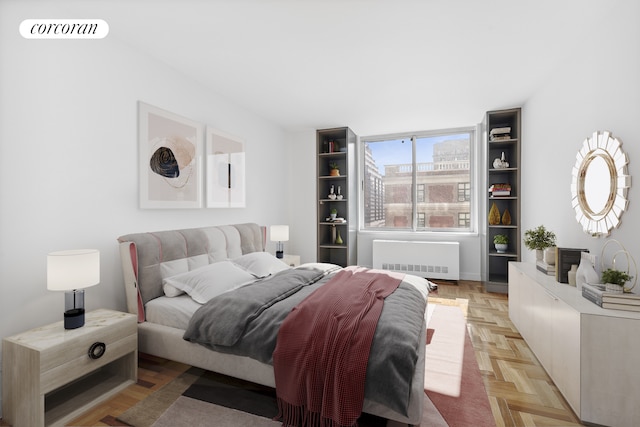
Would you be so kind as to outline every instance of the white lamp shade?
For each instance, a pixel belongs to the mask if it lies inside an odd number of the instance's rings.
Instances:
[[[79,250],[71,250],[51,252],[47,256],[47,289],[57,291],[66,291],[85,288],[98,284],[100,280],[100,260],[99,251],[94,249],[81,249]]]
[[[270,236],[271,234],[270,241],[289,241],[289,225],[272,225],[270,228]]]

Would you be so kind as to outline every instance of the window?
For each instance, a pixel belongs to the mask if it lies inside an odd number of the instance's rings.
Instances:
[[[404,229],[422,231],[470,231],[472,220],[472,175],[471,171],[472,147],[476,132],[471,128],[445,131],[360,138],[364,146],[363,167],[364,181],[362,197],[365,229]]]

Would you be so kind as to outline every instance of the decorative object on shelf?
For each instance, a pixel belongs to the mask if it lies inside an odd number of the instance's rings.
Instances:
[[[568,273],[572,265],[580,263],[582,252],[589,252],[589,250],[585,248],[575,248],[557,247],[556,250],[556,281],[567,284],[568,282]]]
[[[494,159],[493,163],[493,167],[496,169],[508,168],[510,163],[506,161],[504,152],[502,152],[500,158],[498,158]]]
[[[75,329],[83,326],[85,321],[84,288],[96,285],[100,282],[100,252],[95,249],[82,249],[78,250],[69,250],[52,252],[47,255],[47,289],[55,291],[65,291],[65,300],[64,329]]]
[[[576,271],[576,286],[579,291],[581,291],[584,284],[593,284],[598,283],[599,279],[598,273],[596,272],[595,267],[596,262],[595,260],[596,256],[586,252],[581,252],[580,262]]]
[[[281,259],[284,255],[283,248],[283,242],[289,240],[289,225],[272,225],[270,228],[270,240],[277,242],[276,249],[276,257]]]
[[[334,185],[331,185],[330,190],[330,191],[327,197],[332,200],[334,200],[336,199],[336,195],[334,191]]]
[[[550,265],[555,265],[557,253],[557,247],[555,246],[551,246],[546,248],[543,250],[543,258],[544,262]]]
[[[343,195],[341,193],[341,186],[338,186],[337,191],[337,197],[336,195],[337,200],[341,200],[343,199]]]
[[[574,264],[573,264],[568,272],[568,284],[572,286],[576,286],[576,277],[578,265]]]
[[[333,162],[329,163],[330,171],[329,175],[332,176],[340,176],[339,166],[337,163]]]
[[[499,210],[495,202],[493,202],[491,207],[489,213],[488,221],[490,225],[499,225],[501,220],[501,218]]]
[[[341,237],[340,230],[337,230],[337,234],[335,242],[336,244],[341,245],[344,243]]]
[[[602,281],[605,285],[605,291],[611,293],[620,294],[624,292],[624,285],[634,277],[625,272],[614,268],[609,268],[604,270],[602,274]]]
[[[627,192],[631,185],[631,176],[627,174],[628,156],[622,149],[622,142],[612,136],[609,131],[595,131],[591,137],[584,140],[581,148],[576,156],[576,161],[572,171],[572,181],[571,185],[572,199],[572,205],[576,213],[576,218],[585,232],[593,237],[608,236],[613,228],[617,228],[620,224],[620,217],[628,207]]]
[[[336,219],[337,215],[337,209],[333,208],[330,211],[330,218],[332,221]]]
[[[508,247],[509,239],[507,235],[501,234],[497,234],[496,236],[495,234],[493,241],[497,252],[500,253],[506,253],[506,251]]]
[[[624,281],[623,285],[634,277],[631,273],[631,266],[633,266],[634,274],[636,278],[631,286],[622,288],[623,292],[630,292],[635,287],[637,280],[637,266],[635,260],[621,243],[614,239],[609,239],[603,246],[600,257],[601,263],[601,268],[603,271],[603,283],[608,283],[605,280],[604,273],[608,270],[613,270],[618,272],[622,272],[630,278]],[[626,262],[626,270],[623,268],[619,268],[616,264],[616,258],[620,255],[624,255]],[[609,254],[606,248],[612,243],[618,246],[618,249],[613,249],[613,253]],[[620,279],[624,275],[616,273],[608,273],[612,275],[611,279]],[[610,255],[610,263],[607,263],[607,261]],[[605,268],[608,264],[612,267]],[[620,282],[619,281],[609,282],[614,283]],[[612,289],[617,290],[617,288],[613,288]]]
[[[503,225],[511,225],[511,216],[508,208],[505,208],[505,210],[502,215],[501,221]]]
[[[543,224],[534,229],[526,230],[523,242],[528,249],[536,251],[536,260],[540,262],[543,258],[543,250],[556,244],[556,238],[555,233],[547,230]]]

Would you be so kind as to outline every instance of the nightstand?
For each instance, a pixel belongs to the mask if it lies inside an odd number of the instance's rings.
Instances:
[[[284,254],[282,260],[284,262],[291,267],[295,267],[300,265],[300,256],[298,255],[294,255]]]
[[[85,326],[77,329],[64,329],[63,321],[37,328],[3,339],[2,356],[2,381],[3,419],[16,427],[62,425],[101,401],[105,400],[137,380],[137,320],[135,315],[111,310],[100,309],[86,313]]]

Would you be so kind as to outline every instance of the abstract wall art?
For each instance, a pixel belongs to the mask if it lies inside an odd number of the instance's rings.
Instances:
[[[140,208],[202,208],[202,155],[203,125],[191,120],[142,102],[138,102],[139,177]]]
[[[245,150],[243,141],[235,137],[207,126],[206,131],[206,180],[207,208],[221,208],[225,207],[232,208],[245,207]]]

